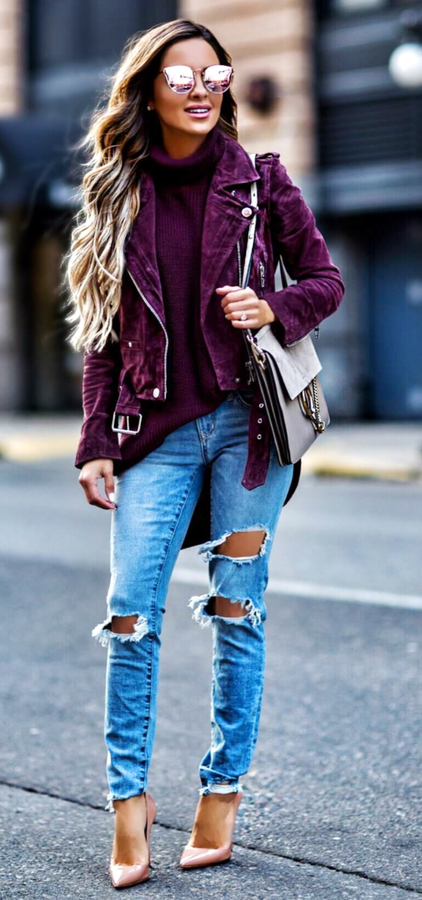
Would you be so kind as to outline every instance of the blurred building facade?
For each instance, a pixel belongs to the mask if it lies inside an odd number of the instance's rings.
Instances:
[[[422,88],[405,89],[394,83],[389,71],[389,58],[400,41],[403,12],[422,19],[422,3],[401,0],[323,0],[317,7],[315,53],[317,119],[318,123],[318,165],[316,173],[317,206],[326,235],[347,281],[347,297],[344,308],[326,324],[333,338],[346,320],[347,342],[345,347],[339,342],[343,358],[335,362],[336,347],[332,346],[330,373],[343,371],[345,406],[350,403],[353,414],[385,419],[422,419],[422,355],[420,351],[420,336],[422,332]]]
[[[81,355],[72,352],[65,340],[61,263],[74,210],[70,201],[71,146],[86,127],[91,109],[128,36],[156,23],[182,16],[207,24],[232,54],[239,111],[239,140],[250,151],[277,150],[291,177],[301,186],[345,278],[348,292],[338,313],[323,323],[317,348],[324,366],[324,383],[333,415],[349,417],[422,418],[422,376],[418,338],[422,322],[422,92],[395,87],[388,72],[388,57],[398,42],[398,22],[403,8],[422,9],[422,3],[387,0],[270,0],[258,4],[249,0],[154,0],[150,2],[103,0],[2,0],[0,15],[0,357],[0,409],[80,409]]]
[[[20,359],[22,352],[19,346],[18,325],[14,310],[13,245],[13,223],[2,215],[2,209],[0,205],[0,408],[19,407],[21,398],[20,367]],[[21,48],[22,34],[21,9],[19,0],[4,0],[0,9],[0,119],[7,117],[16,117],[20,114],[23,104],[22,77],[23,72]],[[6,167],[4,158],[0,150],[0,186],[6,177]]]

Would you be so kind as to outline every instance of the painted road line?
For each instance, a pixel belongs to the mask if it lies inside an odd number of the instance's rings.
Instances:
[[[370,590],[338,587],[330,585],[326,586],[307,582],[292,581],[270,577],[266,592],[306,598],[327,600],[337,602],[346,602],[368,604],[414,610],[422,610],[422,595],[413,595]],[[176,566],[171,578],[176,582],[192,585],[198,584],[208,586],[208,574],[186,567]]]

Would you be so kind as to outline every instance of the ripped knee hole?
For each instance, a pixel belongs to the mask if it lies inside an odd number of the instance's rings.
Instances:
[[[229,532],[224,533],[221,537],[206,542],[199,548],[198,553],[204,554],[204,562],[209,561],[217,556],[221,556],[228,559],[232,559],[236,563],[250,563],[266,553],[267,545],[270,535],[268,527],[261,524],[260,524],[241,529],[235,529]]]
[[[103,622],[98,624],[92,631],[92,636],[99,641],[102,646],[108,646],[110,639],[116,639],[122,642],[138,642],[147,634],[149,629],[147,618],[139,613],[135,613],[127,616],[121,616],[111,615]]]
[[[235,558],[246,558],[256,556],[261,553],[267,534],[265,530],[256,531],[233,532],[228,535],[221,544],[217,545],[215,549],[216,553],[218,553]]]
[[[137,621],[138,617],[137,615],[123,616],[117,616],[113,615],[111,621],[111,630],[115,633],[123,634],[126,633],[134,633],[134,627]]]
[[[239,601],[233,601],[221,595],[215,595],[210,598],[204,609],[205,612],[209,615],[215,615],[227,618],[245,616],[245,609]]]

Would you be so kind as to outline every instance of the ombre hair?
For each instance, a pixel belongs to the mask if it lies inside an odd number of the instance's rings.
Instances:
[[[81,186],[82,207],[76,215],[68,254],[65,258],[67,288],[70,289],[69,304],[72,310],[65,319],[75,325],[68,341],[76,350],[101,351],[108,341],[119,339],[112,325],[120,304],[125,241],[140,207],[139,192],[140,166],[149,153],[151,144],[160,131],[160,124],[155,111],[147,112],[147,105],[152,93],[154,79],[160,70],[163,54],[170,45],[189,38],[201,37],[213,47],[221,64],[233,65],[231,57],[206,27],[187,19],[175,19],[155,26],[132,37],[125,46],[118,68],[109,79],[103,106],[98,105],[92,116],[87,133],[78,146],[89,151]],[[224,93],[218,125],[219,129],[237,140],[237,104],[231,88]]]

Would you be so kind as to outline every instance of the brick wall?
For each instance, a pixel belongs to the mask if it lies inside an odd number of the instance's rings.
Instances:
[[[311,174],[315,163],[315,129],[313,95],[312,47],[313,31],[312,4],[309,0],[238,0],[181,0],[179,15],[207,25],[232,56],[235,70],[234,89],[238,105],[239,140],[250,153],[277,150],[292,176],[302,178]],[[281,97],[273,112],[265,115],[254,112],[244,100],[248,79],[264,74],[275,78]]]
[[[0,117],[13,115],[20,111],[22,104],[22,81],[21,77],[22,63],[23,30],[22,21],[22,0],[0,0]]]
[[[6,219],[0,214],[0,410],[18,409],[20,403],[22,376],[22,368],[18,337],[13,266],[13,239],[11,234],[13,227],[11,219]],[[23,36],[21,0],[0,0],[0,119],[16,115],[22,110],[22,56]],[[2,163],[0,155],[0,178],[2,174]]]

